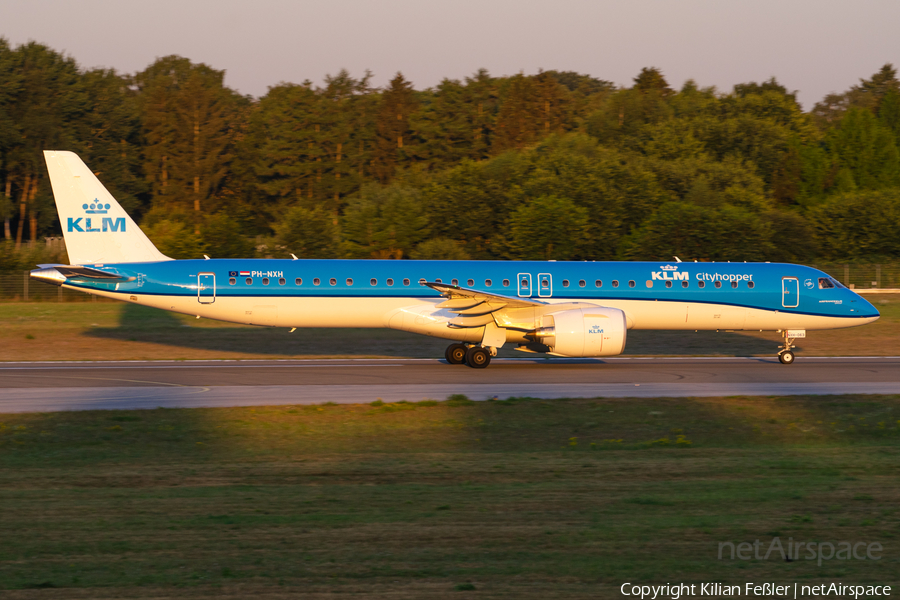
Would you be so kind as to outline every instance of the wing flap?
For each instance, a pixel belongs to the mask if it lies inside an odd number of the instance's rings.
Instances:
[[[492,311],[498,310],[502,308],[526,308],[545,305],[545,303],[529,298],[514,297],[435,282],[424,282],[423,284],[437,291],[448,300],[440,306],[455,312],[475,307],[477,303],[489,303],[496,306]],[[464,300],[474,301],[468,305],[462,302]],[[450,306],[443,306],[450,302],[455,302]],[[459,301],[458,305],[454,304]]]

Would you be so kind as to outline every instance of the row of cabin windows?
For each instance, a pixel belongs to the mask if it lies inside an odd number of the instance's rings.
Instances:
[[[541,286],[544,290],[549,288],[549,280],[541,280]],[[740,286],[738,281],[733,281],[729,283],[734,290]],[[270,285],[270,278],[264,277],[261,282],[265,286]],[[619,288],[619,280],[611,280],[612,288]],[[313,278],[313,285],[318,287],[321,283],[320,278]],[[570,286],[569,280],[564,279],[561,284],[565,289]],[[651,289],[654,285],[653,280],[646,280],[646,287]],[[337,283],[336,278],[329,278],[329,284],[334,287]],[[346,286],[352,286],[354,282],[352,278],[346,278]],[[387,286],[394,286],[394,280],[389,277],[386,281]],[[601,288],[603,284],[601,280],[595,280],[595,288]],[[681,281],[681,288],[689,288],[689,281]],[[673,288],[673,281],[665,281],[665,288]],[[722,287],[722,281],[716,281],[712,283],[717,289]],[[637,283],[633,280],[628,280],[628,287],[634,288]],[[528,287],[529,283],[527,279],[522,279],[521,287]],[[246,285],[253,285],[253,278],[249,277],[245,280]],[[579,280],[578,285],[582,288],[586,287],[586,280]],[[286,284],[285,278],[278,278],[278,284],[282,286]],[[749,280],[746,287],[753,290],[755,283]],[[492,280],[486,278],[485,287],[492,287]],[[707,284],[703,281],[698,281],[697,286],[702,289]],[[302,285],[302,278],[296,278],[294,283],[298,286]],[[230,285],[236,285],[236,277],[228,279]],[[403,286],[410,286],[410,279],[403,279]],[[505,278],[502,282],[503,287],[508,287],[510,282]],[[370,285],[377,286],[377,279],[371,278]],[[459,286],[458,279],[452,279],[451,284],[455,286]],[[474,287],[474,280],[469,279],[466,284]],[[418,282],[423,285],[426,280],[422,278]],[[436,283],[442,283],[442,279],[436,279]]]
[[[313,278],[312,282],[315,287],[321,285],[321,278]],[[347,286],[353,286],[355,281],[351,278],[347,278],[345,282]],[[384,281],[389,286],[393,286],[395,282],[393,278],[389,278]],[[412,283],[410,279],[406,278],[401,281],[404,286],[408,286]],[[253,277],[247,277],[245,280],[246,285],[253,285]],[[337,278],[330,278],[328,283],[332,286],[337,285]],[[295,278],[295,285],[299,286],[303,284],[303,278]],[[377,286],[379,281],[373,277],[370,281],[370,286]],[[511,280],[505,279],[501,282],[504,287],[509,287]],[[262,285],[270,285],[270,278],[262,278]],[[229,285],[235,285],[238,280],[232,276],[229,280]],[[491,279],[485,279],[485,286],[490,287],[493,283]],[[475,285],[474,279],[469,279],[466,284],[471,287]],[[459,279],[452,279],[451,285],[459,286]],[[286,281],[283,277],[278,280],[279,285],[285,285]],[[418,280],[418,284],[424,284],[427,280],[423,278]],[[443,283],[441,278],[434,280],[438,283]]]
[[[545,279],[539,283],[544,290],[549,288],[549,281]],[[265,286],[270,285],[270,278],[264,277],[261,282]],[[521,283],[522,288],[529,287],[529,281],[524,278]],[[337,278],[329,278],[329,284],[334,287],[337,283]],[[564,279],[561,284],[565,289],[570,286],[569,280]],[[595,280],[595,287],[600,289],[603,285],[602,280]],[[654,285],[653,280],[646,280],[646,287],[651,289]],[[321,282],[320,278],[313,278],[313,286],[319,286]],[[619,288],[619,280],[612,280],[611,284],[613,288]],[[736,290],[739,286],[739,281],[733,281],[729,284]],[[346,285],[351,287],[354,283],[352,278],[346,278]],[[394,280],[389,277],[386,281],[387,286],[394,286]],[[673,281],[665,281],[665,288],[673,288]],[[689,281],[681,281],[681,288],[689,288]],[[722,281],[716,281],[712,283],[717,289],[722,287]],[[628,280],[628,287],[634,288],[637,283],[633,280]],[[376,286],[379,282],[373,277],[370,281],[370,286]],[[246,285],[253,285],[253,278],[249,277],[245,280]],[[300,286],[303,282],[302,278],[295,278],[295,285]],[[579,280],[578,285],[582,288],[586,287],[586,280]],[[286,284],[285,278],[278,278],[278,284],[282,286]],[[485,279],[485,287],[491,287],[493,282],[489,279]],[[510,281],[505,278],[502,282],[503,287],[509,287]],[[746,287],[753,290],[755,283],[749,280]],[[402,279],[403,286],[410,286],[410,279]],[[698,281],[697,286],[702,289],[707,283],[703,281]],[[236,285],[236,277],[228,279],[230,285]],[[451,279],[451,285],[459,286],[458,279]],[[468,279],[467,286],[474,286],[474,280]],[[419,284],[423,284],[427,281],[423,278],[419,280]],[[442,279],[436,279],[436,283],[442,283]]]

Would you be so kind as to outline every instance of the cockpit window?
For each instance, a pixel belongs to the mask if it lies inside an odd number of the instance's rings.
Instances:
[[[835,286],[831,279],[826,277],[818,278],[818,285],[819,289],[827,289],[834,288]]]

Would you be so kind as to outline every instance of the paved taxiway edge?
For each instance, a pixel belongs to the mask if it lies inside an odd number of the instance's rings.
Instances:
[[[525,384],[521,385],[501,384],[367,385],[237,386],[108,387],[26,388],[0,390],[0,413],[45,412],[81,410],[227,407],[331,403],[348,404],[367,403],[380,399],[386,402],[417,401],[428,399],[442,400],[452,394],[464,394],[473,400],[480,401],[492,398],[527,397],[547,399],[561,398],[700,397],[759,395],[893,394],[900,392],[897,383],[866,382],[846,383],[719,383],[669,384]]]

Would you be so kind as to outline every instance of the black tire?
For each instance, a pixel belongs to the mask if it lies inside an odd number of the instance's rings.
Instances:
[[[445,358],[449,364],[463,364],[465,361],[466,355],[468,348],[463,344],[451,344],[445,351]]]
[[[490,364],[491,358],[490,352],[484,348],[478,346],[474,346],[469,348],[466,354],[466,364],[473,368],[485,368]]]
[[[785,351],[780,353],[778,357],[780,362],[783,364],[793,364],[795,359],[795,354],[791,351]]]

